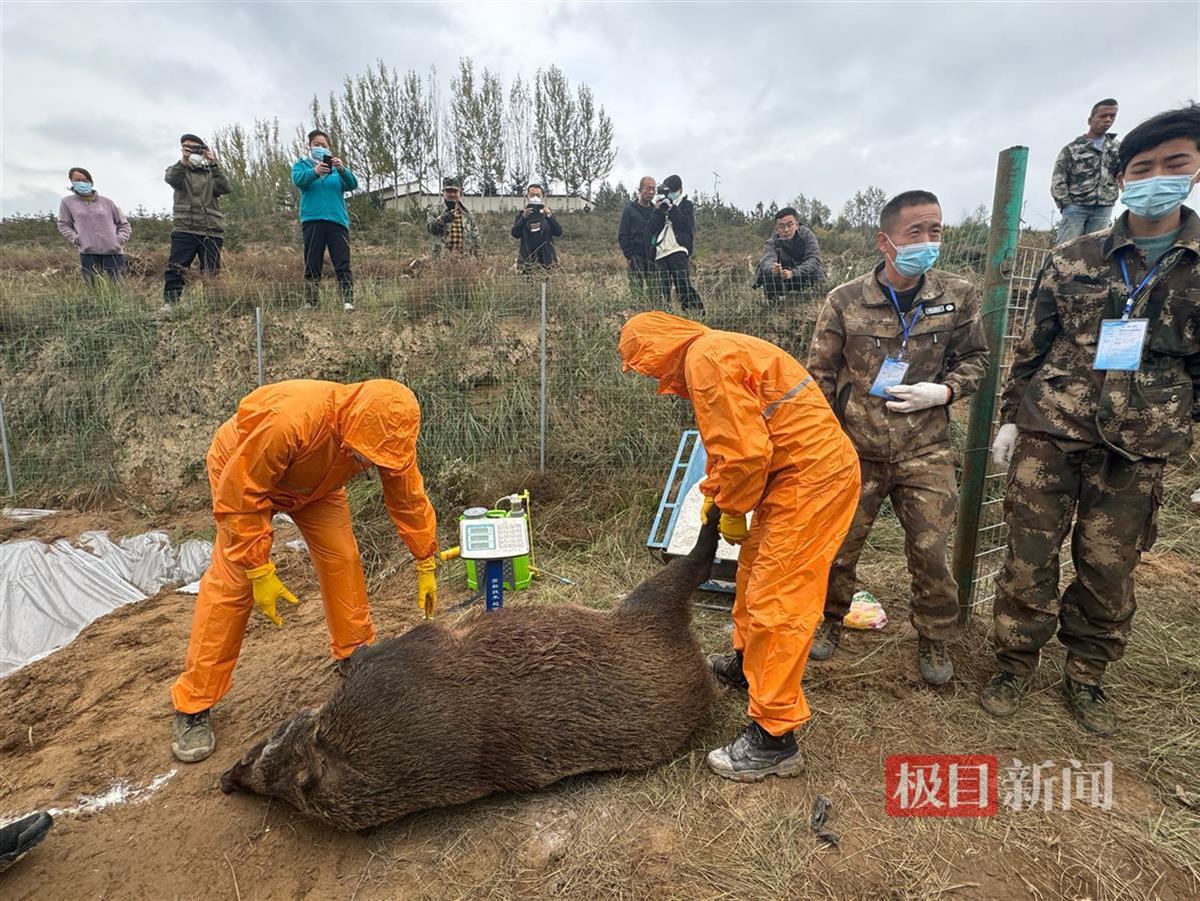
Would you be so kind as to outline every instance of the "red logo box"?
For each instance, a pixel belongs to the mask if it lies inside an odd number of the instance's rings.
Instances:
[[[886,814],[898,817],[928,816],[937,817],[989,817],[997,814],[999,767],[996,757],[989,755],[892,755],[885,760]]]

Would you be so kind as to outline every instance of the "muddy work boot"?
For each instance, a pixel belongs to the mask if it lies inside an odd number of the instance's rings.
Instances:
[[[777,737],[773,736],[755,722],[750,722],[733,742],[727,745],[710,751],[707,757],[708,766],[718,776],[740,782],[758,782],[771,775],[786,777],[796,776],[804,770],[804,763],[793,732]]]
[[[708,668],[719,683],[729,688],[742,691],[748,691],[748,682],[744,674],[742,651],[735,650],[722,654],[712,654],[707,657]]]
[[[809,653],[809,660],[823,661],[830,659],[837,648],[840,640],[843,625],[840,620],[825,617],[817,627]]]
[[[1099,735],[1108,735],[1118,730],[1115,716],[1108,705],[1102,688],[1098,685],[1089,685],[1077,682],[1064,673],[1062,688],[1068,706],[1073,716],[1086,730]]]
[[[191,763],[202,761],[211,754],[215,746],[215,736],[210,719],[210,711],[206,710],[195,714],[175,713],[172,733],[172,753],[180,762]]]
[[[1025,680],[1008,671],[1000,670],[993,675],[980,692],[979,701],[984,710],[995,717],[1008,717],[1016,711],[1023,692]]]
[[[946,652],[945,642],[919,636],[918,645],[918,656],[919,668],[921,676],[926,683],[937,686],[947,683],[953,676],[954,671],[952,662]]]

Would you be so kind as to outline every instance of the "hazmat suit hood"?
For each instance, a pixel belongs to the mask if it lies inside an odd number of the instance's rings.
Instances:
[[[713,330],[699,323],[658,311],[638,314],[629,319],[621,331],[619,346],[623,372],[631,370],[658,381],[658,394],[672,393],[689,399],[685,375],[685,364],[687,352],[692,343]]]
[[[345,386],[334,401],[334,430],[343,446],[363,456],[380,469],[404,471],[415,462],[420,418],[419,406],[411,390],[394,380],[375,379]]]

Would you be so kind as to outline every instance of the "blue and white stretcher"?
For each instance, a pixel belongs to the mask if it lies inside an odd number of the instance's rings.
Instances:
[[[687,430],[682,433],[675,458],[669,471],[654,521],[647,542],[648,547],[659,551],[667,558],[686,555],[694,546],[700,527],[700,513],[704,500],[699,487],[706,473],[707,455],[697,430]],[[733,593],[739,548],[722,540],[718,544],[712,577],[700,587],[709,591]],[[748,523],[752,514],[747,514]]]

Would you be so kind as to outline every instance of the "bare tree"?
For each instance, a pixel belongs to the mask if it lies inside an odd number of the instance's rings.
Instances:
[[[575,169],[575,179],[588,199],[593,198],[593,186],[607,177],[615,161],[617,149],[615,145],[612,122],[602,107],[596,108],[592,92],[586,85],[581,84],[577,91],[577,103],[576,140],[573,158]]]
[[[561,183],[568,194],[578,191],[578,167],[574,159],[577,112],[574,98],[570,95],[568,82],[561,70],[552,65],[548,70],[538,70],[535,79],[534,104],[536,129],[539,139],[537,146],[538,170],[544,181]]]
[[[505,135],[504,140],[507,156],[508,186],[511,194],[522,194],[533,179],[537,160],[535,145],[535,126],[532,95],[528,85],[518,74],[510,87],[504,122]]]
[[[880,213],[887,200],[887,195],[881,188],[871,185],[864,190],[856,191],[843,207],[841,215],[847,225],[853,228],[867,230],[878,226]]]
[[[482,193],[486,195],[497,195],[503,184],[506,165],[503,128],[504,98],[503,88],[498,78],[485,68],[476,98],[474,132],[479,179]]]
[[[463,187],[465,191],[477,183],[478,163],[478,151],[476,139],[478,112],[473,64],[469,58],[464,57],[459,60],[458,73],[451,78],[449,114],[447,120],[448,132],[452,142],[453,160],[458,176],[463,179]]]
[[[405,76],[400,87],[400,114],[397,136],[399,167],[404,174],[424,187],[429,173],[438,173],[437,154],[437,119],[439,114],[434,97],[426,89],[419,74],[411,69]],[[436,80],[435,75],[431,74],[430,87]]]

